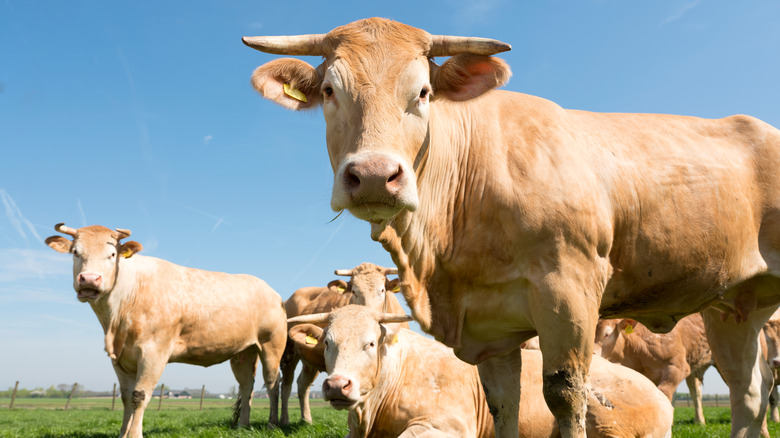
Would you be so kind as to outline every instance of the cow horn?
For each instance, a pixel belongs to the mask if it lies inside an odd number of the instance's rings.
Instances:
[[[244,44],[250,47],[263,52],[280,55],[305,56],[324,56],[323,41],[326,34],[309,34],[307,35],[283,36],[265,36],[243,37],[242,40]]]
[[[55,230],[61,233],[76,237],[77,231],[77,230],[70,227],[64,225],[64,223],[59,223],[54,226]]]
[[[386,275],[398,275],[398,269],[394,267],[390,268],[383,268],[383,274]]]
[[[379,324],[390,323],[399,323],[412,321],[414,319],[411,315],[402,314],[382,313],[378,320]]]
[[[334,271],[334,274],[340,276],[352,276],[353,274],[353,270],[351,269],[347,270],[343,269],[338,269]]]
[[[465,53],[483,55],[490,55],[511,50],[511,45],[497,40],[477,37],[463,37],[443,35],[432,35],[431,45],[428,53],[428,57],[449,56]]]
[[[127,229],[123,229],[117,228],[115,230],[118,234],[118,240],[124,239],[130,236],[131,235],[131,231]]]
[[[317,314],[301,315],[294,317],[287,319],[288,324],[310,323],[313,324],[327,323],[330,313],[319,313]]]

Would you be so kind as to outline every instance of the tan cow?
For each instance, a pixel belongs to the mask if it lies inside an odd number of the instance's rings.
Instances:
[[[778,406],[779,398],[777,386],[780,385],[780,310],[777,310],[771,317],[763,327],[763,331],[767,346],[767,360],[773,372],[774,377],[774,381],[771,392],[769,402],[769,416],[772,421],[776,422],[780,422],[780,415],[778,412]]]
[[[302,349],[324,344],[326,365],[329,375],[323,384],[323,395],[336,409],[349,409],[348,421],[351,438],[374,436],[400,437],[427,436],[489,437],[493,435],[493,424],[476,368],[457,359],[450,348],[404,328],[392,327],[384,323],[402,321],[407,316],[376,312],[364,307],[350,305],[327,314],[311,315],[292,319],[319,323],[330,321],[326,329],[310,324],[297,325],[290,330],[290,335]],[[644,377],[628,368],[594,357],[588,390],[587,432],[589,437],[669,437],[674,411],[665,396]],[[535,438],[558,436],[555,419],[542,401],[542,359],[540,351],[524,350],[522,374],[523,395],[520,406],[520,437]]]
[[[278,414],[278,379],[279,365],[286,341],[286,316],[281,297],[264,281],[249,275],[234,275],[182,267],[158,258],[136,255],[143,247],[136,241],[119,242],[131,235],[129,230],[92,226],[76,229],[57,224],[55,230],[73,237],[72,241],[60,236],[50,236],[45,242],[57,252],[73,254],[74,289],[80,302],[89,302],[103,328],[105,335],[105,348],[111,360],[119,381],[124,411],[120,437],[142,437],[143,414],[166,364],[172,362],[209,366],[230,360],[231,368],[239,384],[239,397],[236,403],[233,424],[249,426],[251,401],[258,359],[262,364],[264,381],[271,401],[269,425],[276,424]]]
[[[336,270],[334,274],[350,277],[349,281],[339,280],[331,281],[327,287],[307,287],[299,289],[284,303],[288,317],[328,312],[349,304],[360,304],[379,311],[403,314],[404,310],[393,292],[399,292],[398,279],[388,279],[387,275],[397,275],[397,268],[387,268],[368,263],[364,263],[350,270]],[[310,389],[319,372],[326,371],[321,349],[299,349],[289,339],[281,363],[282,378],[281,393],[282,407],[281,424],[289,424],[288,406],[295,369],[300,360],[302,369],[297,381],[298,393],[302,421],[312,422],[309,401]],[[408,323],[402,324],[408,328]]]
[[[756,436],[760,430],[772,374],[759,352],[758,332],[780,302],[780,131],[762,121],[743,115],[714,120],[670,115],[599,113],[564,109],[548,100],[519,93],[492,90],[506,82],[512,73],[505,62],[490,55],[510,49],[510,45],[490,39],[441,36],[386,19],[372,18],[348,24],[324,34],[275,37],[244,37],[245,44],[268,53],[322,57],[319,68],[297,59],[276,59],[256,69],[251,83],[264,97],[293,110],[321,106],[325,117],[327,146],[334,177],[331,207],[370,222],[372,239],[382,243],[398,267],[404,296],[421,328],[452,348],[460,359],[477,365],[495,415],[498,437],[516,437],[522,342],[538,333],[544,360],[544,396],[565,436],[584,436],[587,377],[597,319],[633,317],[655,332],[668,332],[681,317],[702,310],[715,361],[730,386],[733,435]],[[452,56],[439,66],[431,60],[440,56]]]
[[[612,362],[619,363],[639,372],[651,380],[672,401],[677,388],[684,379],[687,383],[694,406],[696,423],[705,424],[702,406],[701,386],[705,372],[714,363],[706,335],[703,321],[700,314],[693,314],[680,320],[671,332],[664,334],[655,334],[648,330],[645,326],[630,319],[616,320],[600,320],[596,332],[596,352]]]

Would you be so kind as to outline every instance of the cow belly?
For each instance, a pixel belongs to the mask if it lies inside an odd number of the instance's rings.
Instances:
[[[253,345],[253,342],[244,340],[231,342],[229,341],[217,342],[201,343],[189,341],[178,341],[170,357],[169,362],[184,363],[203,366],[209,366],[221,363],[229,359],[238,353]]]

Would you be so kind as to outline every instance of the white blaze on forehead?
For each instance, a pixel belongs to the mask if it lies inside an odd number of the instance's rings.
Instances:
[[[429,85],[430,75],[426,60],[421,58],[410,63],[402,70],[397,83],[397,91],[399,99],[410,101],[416,100],[424,86]]]

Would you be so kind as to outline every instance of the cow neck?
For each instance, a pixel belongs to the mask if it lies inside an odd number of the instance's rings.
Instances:
[[[416,168],[419,205],[415,212],[403,211],[390,221],[382,231],[372,229],[372,235],[390,254],[399,270],[403,294],[415,318],[426,332],[432,333],[432,311],[428,288],[437,272],[442,273],[440,265],[451,257],[453,250],[452,237],[456,219],[464,215],[463,206],[467,204],[470,193],[478,192],[466,171],[471,153],[469,133],[475,120],[471,115],[470,105],[443,101],[432,104],[427,143],[421,149],[423,157],[418,157],[419,164]]]
[[[408,371],[404,368],[405,344],[408,340],[402,332],[406,329],[399,329],[397,333],[398,343],[390,343],[385,339],[381,346],[381,353],[378,358],[376,385],[356,407],[349,412],[348,421],[350,433],[350,437],[367,437],[372,435],[374,430],[382,425],[375,424],[377,420],[386,417],[382,414],[385,409],[393,409],[400,400],[398,392],[403,386],[400,378]]]

